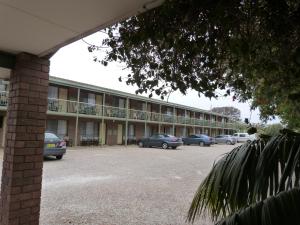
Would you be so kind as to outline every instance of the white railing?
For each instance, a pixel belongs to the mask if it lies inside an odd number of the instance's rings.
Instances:
[[[0,91],[0,106],[5,107],[8,105],[8,92],[4,91]]]
[[[218,128],[229,128],[234,129],[236,124],[231,122],[227,122],[213,121],[202,119],[193,118],[181,116],[177,116],[139,110],[129,109],[116,107],[110,106],[106,106],[95,104],[80,102],[68,100],[52,98],[48,98],[48,111],[54,112],[65,113],[72,113],[76,114],[78,110],[78,114],[96,116],[102,117],[117,118],[126,119],[128,114],[128,119],[135,120],[139,120],[161,122],[183,124],[203,126],[208,126]],[[8,103],[8,92],[4,91],[0,91],[0,107],[7,107]]]

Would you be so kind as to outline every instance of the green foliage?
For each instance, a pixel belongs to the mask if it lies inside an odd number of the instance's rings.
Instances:
[[[279,115],[292,126],[300,127],[300,38],[300,1],[282,0],[273,1],[269,0],[237,0],[227,1],[217,0],[213,1],[185,0],[166,0],[162,6],[119,23],[108,29],[108,38],[102,43],[109,48],[104,59],[98,59],[104,64],[113,61],[124,62],[131,72],[125,80],[127,84],[136,84],[138,88],[137,93],[150,93],[154,92],[164,97],[172,90],[178,90],[184,94],[191,88],[208,97],[218,97],[216,89],[226,90],[226,95],[234,94],[233,98],[242,101],[253,98],[253,107],[260,107],[262,118],[268,118],[268,116]]]
[[[300,183],[300,134],[288,131],[283,129],[282,133],[269,139],[259,139],[235,148],[218,161],[213,167],[209,174],[201,184],[196,193],[192,202],[188,215],[188,220],[192,221],[202,213],[208,211],[214,221],[224,217],[232,215],[238,210],[244,209],[250,205],[264,200],[268,197],[277,195],[278,193],[299,187]],[[296,209],[300,211],[300,207]]]
[[[241,111],[238,109],[234,107],[226,106],[228,107],[215,107],[210,110],[213,112],[217,112],[215,113],[223,114],[229,116],[235,120],[238,121],[242,120],[241,119]]]
[[[271,136],[278,135],[283,128],[284,128],[282,124],[278,123],[276,124],[271,124],[267,125],[263,128],[259,130],[259,133],[262,134]]]
[[[217,223],[216,225],[255,225],[259,224],[264,225],[272,225],[295,224],[300,224],[299,208],[300,210],[300,189],[296,188],[289,191],[280,193],[265,200],[252,205],[248,207]]]

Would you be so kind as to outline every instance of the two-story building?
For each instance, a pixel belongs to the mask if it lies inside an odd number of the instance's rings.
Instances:
[[[214,136],[220,134],[232,134],[235,130],[235,124],[230,117],[197,108],[167,102],[109,89],[55,77],[50,77],[48,93],[48,106],[46,130],[54,132],[60,137],[68,139],[70,145],[121,145],[134,144],[140,138],[156,133],[166,133],[181,137],[193,134],[206,134],[210,136]],[[8,101],[8,89],[9,81],[2,80],[0,83],[0,142],[3,146],[5,132],[6,116],[6,112]]]

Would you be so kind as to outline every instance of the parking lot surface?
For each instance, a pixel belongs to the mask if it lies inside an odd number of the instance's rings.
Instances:
[[[41,213],[41,224],[46,225],[82,224],[101,225],[181,225],[186,224],[186,215],[191,201],[195,192],[201,181],[209,171],[214,161],[234,147],[226,145],[215,145],[210,147],[188,146],[182,146],[177,150],[164,150],[157,148],[140,148],[133,146],[128,147],[120,146],[98,148],[94,147],[69,148],[63,160],[49,159],[44,160],[44,168]],[[203,218],[193,224],[211,225],[208,219]]]

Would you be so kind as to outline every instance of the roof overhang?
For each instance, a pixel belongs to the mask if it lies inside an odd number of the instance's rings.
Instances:
[[[164,0],[84,0],[26,0],[0,0],[0,51],[13,54],[24,52],[30,53],[41,57],[52,54],[60,48],[68,44],[134,15],[138,14],[160,5]]]

